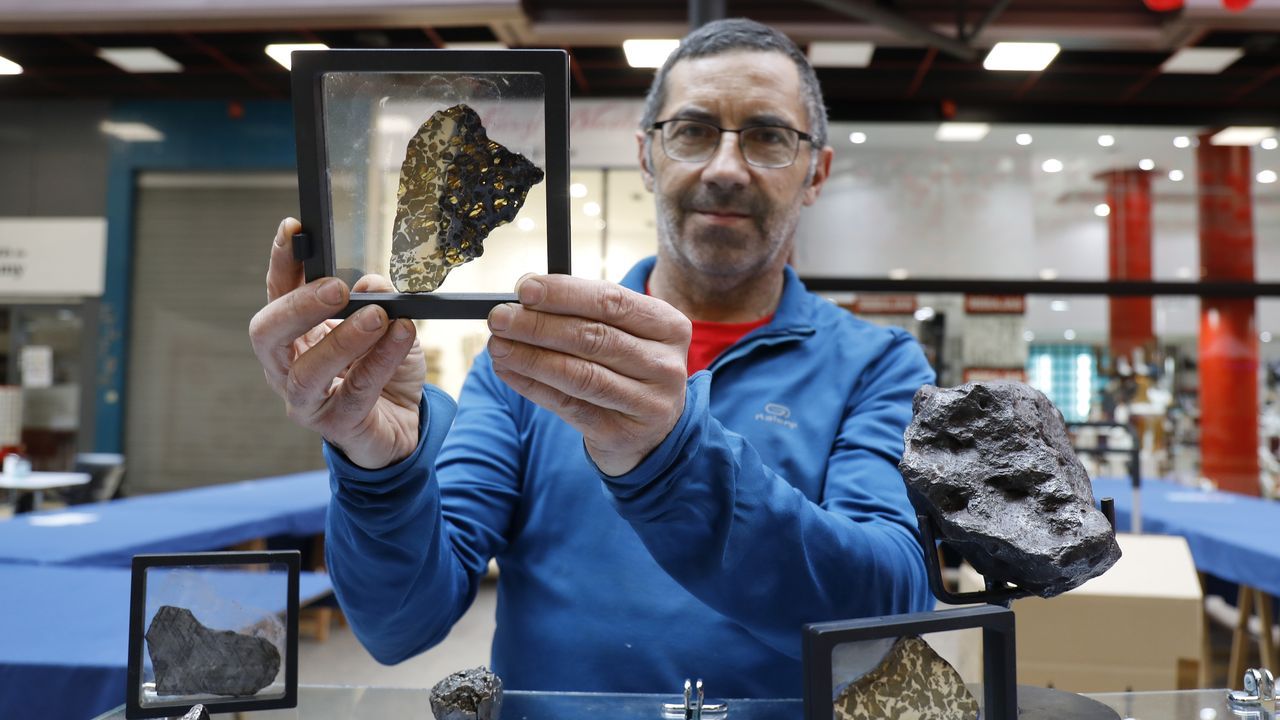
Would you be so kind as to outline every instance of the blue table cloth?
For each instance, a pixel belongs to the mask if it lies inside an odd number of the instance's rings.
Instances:
[[[322,533],[330,493],[327,470],[302,473],[129,498],[108,503],[73,506],[65,510],[21,515],[0,524],[0,562],[128,567],[134,554],[164,552],[186,552],[215,550],[246,541],[278,535],[312,535]]]
[[[1230,581],[1260,589],[1272,595],[1280,595],[1280,503],[1226,492],[1203,491],[1158,480],[1144,480],[1141,485],[1140,506],[1143,533],[1183,536],[1187,541],[1197,569]],[[1133,503],[1132,489],[1128,479],[1096,478],[1093,483],[1095,498],[1114,497],[1117,527],[1121,531],[1129,530]]]
[[[131,572],[127,569],[0,564],[0,719],[86,720],[122,704],[125,699]],[[300,582],[300,597],[305,602],[327,595],[332,590],[327,575],[303,572]]]

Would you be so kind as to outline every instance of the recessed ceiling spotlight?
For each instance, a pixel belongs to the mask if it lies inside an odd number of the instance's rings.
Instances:
[[[586,202],[583,206],[583,210],[584,214],[590,217],[595,217],[601,214],[602,209],[599,203],[593,202]]]
[[[1262,140],[1259,144],[1262,149],[1267,150],[1273,150],[1280,146],[1280,142],[1274,137],[1270,137]]]
[[[1192,271],[1190,267],[1183,266],[1178,268],[1176,272],[1177,277],[1181,279],[1189,279],[1193,277]]]
[[[1028,146],[1032,144],[1033,138],[1031,134],[1027,133],[1019,133],[1015,138],[1016,143],[1021,146]]]
[[[1271,184],[1277,182],[1277,174],[1274,170],[1264,170],[1257,173],[1256,178],[1259,183],[1266,184]]]
[[[1243,126],[1230,126],[1213,135],[1210,139],[1211,144],[1217,146],[1252,146],[1258,144],[1263,140],[1275,134],[1275,128],[1269,127]]]
[[[588,189],[584,183],[571,183],[569,191],[572,198],[584,198],[588,193]]]
[[[1038,275],[1041,280],[1050,281],[1058,279],[1058,272],[1052,268],[1044,268],[1039,271]]]
[[[909,271],[905,268],[893,268],[888,271],[888,278],[895,280],[906,280],[909,276]]]
[[[662,66],[666,59],[679,45],[679,39],[628,39],[623,41],[623,47],[629,66],[636,68],[658,68]]]
[[[1055,312],[1067,312],[1070,308],[1068,301],[1064,300],[1053,300],[1050,305],[1050,309]]]
[[[284,67],[291,70],[291,56],[292,52],[302,50],[325,50],[329,47],[322,43],[295,43],[293,44],[270,44],[266,46],[265,51],[271,58]]]
[[[1115,136],[1108,134],[1103,134],[1098,137],[1097,140],[1098,145],[1102,147],[1112,147],[1115,143]]]
[[[1064,339],[1068,341],[1072,341],[1076,339],[1076,334],[1074,330],[1070,329],[1066,329],[1063,333]]]
[[[527,217],[521,218],[517,221],[517,227],[524,232],[529,232],[533,230],[535,226],[535,222],[530,218]]]
[[[1094,206],[1094,214],[1100,218],[1109,216],[1112,211],[1108,203],[1101,203]]]
[[[935,139],[942,142],[975,142],[983,140],[990,131],[990,125],[986,123],[952,122],[943,122],[938,127],[935,133]]]
[[[1060,52],[1060,46],[1056,43],[1018,42],[998,42],[985,57],[983,65],[985,69],[1001,71],[1040,71],[1045,69]]]
[[[850,134],[849,137],[850,142],[854,144],[864,144],[867,140],[867,135],[864,133],[855,131]]]
[[[1035,335],[1033,331],[1029,330],[1025,330],[1022,335],[1024,341],[1029,343],[1034,341]]]
[[[1064,167],[1063,163],[1059,159],[1051,158],[1044,161],[1041,166],[1043,171],[1047,173],[1056,173],[1062,171]]]
[[[1173,145],[1178,148],[1188,148],[1191,144],[1191,139],[1187,136],[1176,136],[1173,140]]]
[[[1264,331],[1259,334],[1260,341],[1264,343],[1268,343],[1272,341],[1273,337],[1271,332]]]
[[[1155,166],[1154,160],[1148,158],[1144,158],[1139,161],[1138,166],[1141,170],[1148,171],[1153,170]]]
[[[1168,176],[1169,180],[1175,182],[1179,182],[1183,180],[1185,176],[1184,172],[1178,169],[1174,169],[1169,171]]]

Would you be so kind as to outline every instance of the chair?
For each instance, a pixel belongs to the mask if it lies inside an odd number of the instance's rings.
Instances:
[[[75,471],[91,474],[91,481],[85,485],[69,488],[63,493],[65,501],[69,505],[109,501],[119,496],[125,469],[125,459],[122,454],[112,453],[81,453],[76,455],[75,464]]]

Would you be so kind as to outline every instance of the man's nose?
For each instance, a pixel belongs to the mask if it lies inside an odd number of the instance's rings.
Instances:
[[[708,161],[702,173],[702,179],[707,183],[724,186],[745,185],[750,182],[750,173],[740,147],[739,134],[735,131],[722,131],[716,151]]]

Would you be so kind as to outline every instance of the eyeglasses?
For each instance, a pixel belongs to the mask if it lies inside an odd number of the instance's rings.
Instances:
[[[814,142],[811,135],[786,126],[757,125],[734,130],[699,121],[683,119],[671,119],[653,123],[649,130],[660,130],[663,151],[671,159],[683,162],[703,162],[709,160],[718,148],[721,134],[734,131],[738,136],[738,146],[748,164],[763,168],[783,168],[791,165],[797,157],[801,141]]]

